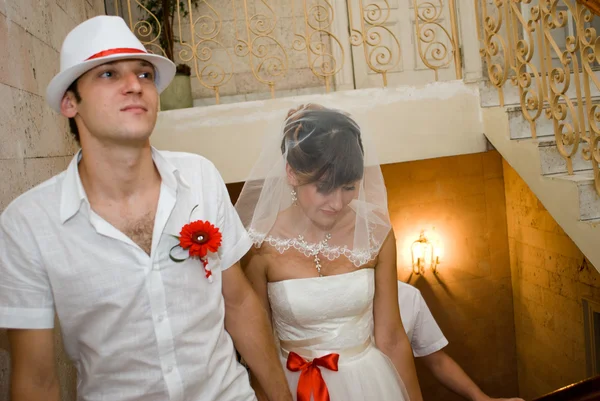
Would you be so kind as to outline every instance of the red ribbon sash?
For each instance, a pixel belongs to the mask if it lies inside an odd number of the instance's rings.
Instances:
[[[86,59],[87,60],[85,61],[108,56],[115,54],[132,53],[139,53],[148,54],[144,51],[139,49],[133,48],[115,48],[99,52]]]
[[[310,362],[306,361],[300,356],[294,352],[290,352],[286,364],[288,370],[295,372],[301,371],[297,389],[297,401],[309,401],[313,392],[315,401],[330,401],[329,393],[325,382],[321,374],[319,366],[323,367],[332,371],[338,371],[338,366],[339,354],[334,353],[326,355],[322,357],[314,359]]]

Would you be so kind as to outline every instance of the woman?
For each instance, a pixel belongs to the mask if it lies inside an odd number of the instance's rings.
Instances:
[[[269,313],[280,343],[281,358],[292,392],[298,401],[314,401],[407,400],[418,401],[422,399],[415,371],[411,348],[401,322],[397,300],[395,241],[388,215],[386,192],[379,164],[367,146],[358,125],[345,113],[315,105],[310,105],[289,112],[281,133],[268,140],[259,160],[241,192],[236,208],[256,246],[243,260],[244,270]]]

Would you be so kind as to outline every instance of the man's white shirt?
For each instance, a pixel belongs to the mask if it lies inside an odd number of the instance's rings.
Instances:
[[[407,333],[415,357],[423,357],[438,351],[448,345],[448,342],[432,315],[419,290],[411,285],[398,281],[398,295],[401,318],[404,328]]]
[[[79,153],[74,158],[67,170],[22,195],[10,204],[0,217],[0,328],[45,329],[54,327],[55,310],[60,321],[65,349],[78,370],[78,400],[145,401],[222,401],[255,400],[245,369],[236,361],[232,340],[224,328],[224,300],[222,294],[222,271],[237,262],[250,248],[251,242],[232,205],[224,183],[214,165],[201,156],[183,153],[163,152],[152,149],[152,157],[162,180],[154,227],[151,255],[146,254],[138,245],[95,213],[90,207],[78,173]],[[199,259],[189,259],[179,264],[170,259],[169,252],[177,243],[182,226],[194,220],[208,221],[218,227],[224,237],[219,252],[207,256],[215,281],[209,284]]]

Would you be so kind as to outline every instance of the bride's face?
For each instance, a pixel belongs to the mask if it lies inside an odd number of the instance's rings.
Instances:
[[[319,189],[318,183],[307,184],[297,187],[297,194],[298,204],[303,210],[307,217],[315,224],[321,227],[326,228],[333,226],[344,210],[348,205],[358,194],[358,187],[359,181],[352,183],[337,188],[332,191],[326,192]]]

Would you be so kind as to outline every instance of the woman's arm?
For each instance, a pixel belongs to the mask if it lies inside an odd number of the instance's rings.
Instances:
[[[267,290],[267,266],[259,250],[253,248],[241,259],[241,264],[243,271],[251,285],[265,311],[267,312],[268,316],[269,327],[272,332],[271,321],[271,312]],[[250,381],[253,388],[259,401],[266,401],[269,399],[254,373],[250,369]]]
[[[398,303],[396,260],[396,243],[393,231],[391,231],[381,249],[375,271],[374,323],[374,334],[377,347],[390,358],[404,383],[411,401],[422,401],[422,396],[417,378],[411,346],[401,321]]]

